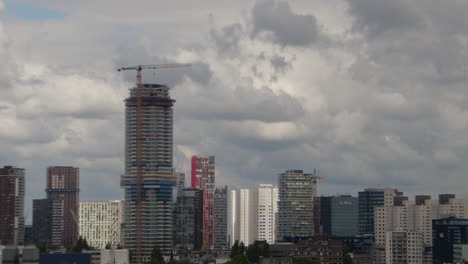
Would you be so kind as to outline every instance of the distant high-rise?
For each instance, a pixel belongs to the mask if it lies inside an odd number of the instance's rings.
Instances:
[[[434,250],[433,253],[433,259],[441,262],[442,263],[454,263],[454,245],[468,245],[468,219],[463,219],[452,217],[449,218],[446,218],[432,221],[433,245]]]
[[[47,187],[46,189],[47,199],[52,200],[58,200],[61,202],[63,223],[62,226],[62,245],[67,248],[75,244],[78,238],[79,232],[79,168],[67,166],[56,166],[47,168]]]
[[[206,248],[211,248],[213,245],[213,239],[214,217],[213,213],[214,211],[214,201],[215,179],[215,156],[192,156],[191,165],[191,187],[199,189],[203,191],[203,242],[206,243]]]
[[[63,204],[61,200],[55,199],[37,199],[33,201],[33,239],[34,243],[39,244],[45,244],[49,248],[60,248],[63,244],[62,233],[64,221],[63,216]]]
[[[257,190],[258,194],[258,202],[257,209],[258,223],[257,221],[258,239],[260,240],[264,240],[271,244],[276,242],[276,216],[278,209],[278,188],[277,188],[270,184],[260,184]]]
[[[347,195],[338,195],[340,196],[320,197],[320,209],[321,217],[320,215],[322,229],[324,235],[333,236],[354,236],[358,234],[358,198]]]
[[[439,203],[443,205],[446,204],[448,204],[450,199],[451,199],[455,198],[455,194],[439,194]]]
[[[374,234],[374,208],[381,206],[393,206],[395,202],[395,197],[404,195],[401,193],[394,189],[388,188],[383,189],[366,189],[358,193],[359,209],[359,234]]]
[[[175,176],[177,180],[177,190],[180,191],[185,188],[185,173],[181,172],[174,172],[175,174]]]
[[[121,244],[121,227],[123,220],[123,201],[119,200],[113,200],[111,201],[92,201],[80,202],[80,236],[86,239],[89,245],[97,248],[104,249],[108,244],[114,248]]]
[[[178,192],[174,213],[175,223],[176,228],[174,230],[174,244],[176,249],[183,250],[199,250],[202,245],[202,201],[203,191],[195,188],[185,188]]]
[[[25,181],[25,170],[20,168],[15,168],[11,166],[5,166],[0,169],[0,244],[15,244],[22,243],[24,238],[24,203]]]
[[[278,198],[278,189],[269,184],[260,184],[259,188],[253,189],[240,189],[231,191],[230,205],[231,215],[231,239],[230,244],[234,244],[236,240],[242,242],[246,245],[250,244],[257,240],[264,240],[271,244],[275,242],[276,236],[276,218]]]
[[[228,203],[227,192],[228,190],[226,185],[224,188],[216,188],[214,195],[214,221],[215,225],[214,236],[214,246],[213,244],[214,249],[228,249],[228,233],[227,229],[228,215]]]
[[[313,190],[313,174],[309,173],[305,173],[301,170],[287,170],[286,172],[279,175],[279,191],[278,214],[277,222],[278,228],[278,233],[277,240],[283,240],[296,237],[312,237],[314,234],[314,224],[313,207],[314,203]]]
[[[123,239],[124,248],[135,251],[137,255],[140,251],[142,261],[147,261],[154,247],[158,246],[165,256],[170,255],[173,243],[173,190],[176,186],[176,179],[173,167],[173,105],[175,101],[170,98],[168,87],[156,84],[143,84],[142,91],[142,104],[141,111],[137,112],[137,87],[130,88],[130,96],[125,101],[125,173],[121,178],[121,185],[125,192]],[[142,180],[141,185],[137,180],[139,163],[142,170],[141,174]],[[137,160],[137,141],[141,146],[141,159]],[[141,126],[137,128],[137,114],[141,113]],[[137,200],[138,186],[141,186],[141,194]],[[136,252],[138,242],[141,243],[141,250]],[[137,229],[138,222],[141,228]],[[136,241],[139,236],[140,240]],[[141,138],[137,138],[139,134]]]

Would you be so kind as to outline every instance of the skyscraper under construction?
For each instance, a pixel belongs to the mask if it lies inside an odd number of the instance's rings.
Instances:
[[[141,107],[138,107],[138,96],[136,87],[130,89],[130,96],[125,101],[126,111],[125,126],[125,173],[121,178],[121,185],[125,192],[123,239],[124,247],[134,251],[139,247],[141,251],[141,261],[148,260],[153,248],[158,247],[165,255],[169,255],[172,248],[173,233],[172,228],[172,194],[176,181],[173,171],[173,105],[175,101],[170,98],[168,87],[156,84],[143,84],[141,92]],[[138,181],[138,163],[141,167],[141,181]],[[141,118],[141,126],[137,128],[138,114]],[[139,151],[137,145],[138,138],[140,144]],[[141,199],[136,199],[139,192]],[[136,227],[140,223],[140,230]],[[141,151],[138,158],[137,152]],[[139,201],[140,206],[136,206]],[[139,186],[142,188],[138,191]]]

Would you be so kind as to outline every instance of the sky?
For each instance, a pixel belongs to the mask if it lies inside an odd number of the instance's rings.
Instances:
[[[0,0],[0,158],[1,164],[26,168],[26,204],[30,211],[31,200],[44,197],[46,166],[70,165],[80,167],[81,200],[123,199],[120,177],[124,170],[124,101],[135,80],[134,73],[116,72],[117,67],[158,63],[192,63],[190,68],[163,69],[144,72],[144,82],[167,84],[176,102],[174,108],[174,165],[188,174],[191,154],[216,155],[216,183],[234,188],[249,188],[261,183],[276,183],[278,174],[288,169],[301,169],[311,173],[315,167],[325,179],[319,180],[318,193],[324,195],[343,193],[355,194],[366,187],[394,187],[410,195],[421,194],[453,193],[467,198],[468,148],[468,2],[464,0],[290,0],[240,0],[170,1],[150,0],[132,1],[110,0],[91,1],[31,0]]]

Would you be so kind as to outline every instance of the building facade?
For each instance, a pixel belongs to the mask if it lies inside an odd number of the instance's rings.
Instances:
[[[399,263],[416,264],[424,264],[424,258],[425,252],[422,234],[421,232],[407,231],[402,230],[398,231],[386,231],[386,244],[385,253],[386,263],[393,264]]]
[[[177,180],[177,190],[180,191],[185,188],[185,173],[181,172],[180,172],[175,171],[174,174],[175,172],[175,177]]]
[[[215,227],[214,232],[214,243],[213,248],[222,250],[229,248],[228,241],[228,228],[227,230],[228,224],[228,187],[226,186],[223,188],[216,188],[214,195],[214,223]]]
[[[361,235],[370,234],[374,234],[374,208],[382,206],[393,206],[394,204],[395,197],[400,197],[404,194],[392,188],[378,189],[374,189],[366,189],[358,193],[358,198],[359,210],[358,214],[359,220],[359,232]]]
[[[340,196],[320,197],[320,215],[322,234],[330,236],[354,236],[358,234],[358,198],[347,195],[338,195]]]
[[[45,244],[49,248],[58,248],[63,245],[62,230],[64,229],[63,224],[64,224],[63,211],[63,204],[60,200],[56,199],[34,199],[33,202],[33,240],[35,244]]]
[[[418,252],[423,252],[423,256],[418,263],[431,263],[432,259],[433,237],[433,220],[447,217],[448,216],[454,216],[461,217],[465,216],[464,205],[467,199],[459,199],[451,198],[447,204],[440,204],[438,200],[425,199],[421,203],[421,199],[410,201],[405,201],[403,205],[391,206],[383,206],[375,208],[375,244],[385,248],[385,254],[387,257],[391,255],[398,254],[392,251],[396,248],[388,245],[389,239],[389,232],[397,232],[396,235],[402,238],[413,236],[408,238],[412,241],[402,241],[401,238],[399,243],[405,243],[412,246],[413,248],[419,245],[419,249],[413,249]],[[413,233],[419,233],[422,242],[415,241]],[[405,235],[402,235],[401,232],[412,232]]]
[[[47,187],[46,189],[47,199],[52,200],[57,200],[61,202],[63,223],[62,224],[62,245],[67,248],[75,244],[78,238],[79,232],[79,168],[67,166],[55,166],[47,168]]]
[[[113,249],[122,244],[121,237],[122,233],[121,228],[123,221],[123,200],[112,200],[110,201],[92,201],[80,202],[79,216],[80,218],[80,236],[86,239],[89,245],[96,248],[103,249],[109,244]]]
[[[20,168],[15,168],[11,166],[5,166],[0,169],[0,245],[12,244],[17,245],[23,242],[24,234],[24,205],[25,183],[25,170]]]
[[[215,156],[192,156],[191,163],[191,187],[199,189],[203,191],[203,242],[208,249],[213,247],[214,211],[214,202],[215,180]]]
[[[240,189],[231,191],[230,205],[231,215],[231,233],[231,237],[230,244],[234,244],[236,240],[242,242],[247,246],[257,240],[264,240],[271,244],[275,242],[276,238],[276,221],[278,197],[278,189],[272,185],[268,184],[260,184],[259,188],[253,189]]]
[[[165,255],[169,255],[172,249],[173,231],[173,192],[176,187],[176,180],[173,167],[173,105],[175,101],[170,98],[168,87],[156,84],[143,84],[142,91],[141,126],[137,128],[137,87],[130,88],[130,95],[125,101],[125,173],[121,178],[121,185],[125,192],[123,238],[124,248],[136,251],[138,242],[143,262],[148,259],[156,244]],[[137,160],[137,141],[141,146],[141,160]],[[139,163],[141,167],[141,183],[137,181]],[[138,199],[138,186],[142,187]],[[141,224],[141,229],[137,229],[137,223]],[[136,201],[140,201],[139,207]],[[141,138],[137,137],[141,134]]]
[[[314,262],[312,263],[329,264],[343,264],[343,244],[341,241],[333,240],[327,237],[321,236],[316,236],[312,238],[298,241],[295,244],[291,243],[281,243],[270,245],[270,264],[282,264],[305,263]]]
[[[464,219],[452,217],[442,219],[433,220],[432,232],[433,242],[433,259],[439,261],[443,263],[453,263],[454,259],[454,245],[468,245],[468,219]]]
[[[200,250],[202,246],[203,233],[202,230],[202,218],[203,194],[202,190],[191,188],[186,188],[179,191],[174,212],[175,224],[176,228],[174,230],[174,244],[176,249],[184,251],[189,250]]]
[[[278,215],[277,221],[278,231],[277,240],[284,240],[288,238],[299,237],[312,237],[314,234],[314,222],[313,207],[314,203],[313,190],[313,174],[305,173],[301,170],[287,170],[286,172],[279,175],[279,182],[278,186],[279,190]]]
[[[276,216],[278,209],[278,189],[270,184],[260,184],[259,188],[257,189],[258,195],[257,215],[258,219],[257,224],[258,236],[258,240],[262,240],[266,241],[270,244],[276,242]]]

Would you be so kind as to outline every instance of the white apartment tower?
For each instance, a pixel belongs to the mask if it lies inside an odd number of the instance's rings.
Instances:
[[[123,200],[112,200],[110,201],[96,201],[80,202],[79,217],[80,215],[80,235],[88,241],[89,245],[102,249],[109,243],[112,247],[116,247],[118,244],[122,245],[121,240],[121,229],[123,218]]]
[[[423,258],[416,257],[407,259],[414,259],[411,263],[420,264],[431,263],[430,250],[432,246],[432,220],[453,216],[460,218],[464,218],[468,217],[468,199],[461,199],[451,198],[447,204],[441,204],[436,200],[427,199],[423,202],[416,204],[415,201],[404,201],[402,206],[384,206],[375,208],[374,222],[375,242],[378,246],[385,248],[386,259],[386,263],[396,263],[394,257],[400,254],[394,250],[399,247],[405,247],[413,249],[404,254],[412,254],[416,256],[423,254]]]
[[[231,245],[237,240],[247,245],[252,243],[256,240],[265,240],[269,243],[273,243],[276,239],[276,220],[278,196],[278,189],[269,184],[261,184],[257,189],[244,189],[232,190],[230,199],[231,221]]]
[[[258,191],[258,203],[257,207],[258,213],[257,212],[258,220],[257,226],[258,232],[258,240],[264,240],[271,244],[275,242],[276,238],[276,219],[278,196],[278,189],[272,185],[268,184],[260,184]]]

